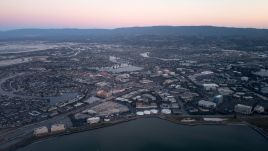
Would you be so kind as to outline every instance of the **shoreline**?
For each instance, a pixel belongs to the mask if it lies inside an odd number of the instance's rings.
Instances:
[[[196,120],[192,122],[183,122],[180,120],[185,118],[187,117],[177,116],[167,116],[157,115],[151,116],[153,115],[150,116],[144,116],[140,117],[136,116],[128,118],[122,119],[117,120],[109,122],[105,122],[92,125],[91,126],[73,127],[66,129],[66,131],[61,133],[50,134],[43,136],[38,137],[34,136],[33,135],[29,137],[24,139],[24,140],[13,145],[3,149],[2,151],[15,151],[19,149],[27,146],[34,143],[47,140],[47,139],[60,137],[74,134],[79,133],[95,130],[103,128],[109,127],[128,122],[133,121],[139,119],[153,118],[157,118],[175,124],[189,126],[195,126],[206,125],[208,126],[213,125],[218,126],[222,125],[229,126],[239,126],[237,125],[243,126],[247,126],[254,130],[255,131],[263,137],[268,140],[268,134],[265,130],[250,123],[245,121],[241,121],[238,119],[230,119],[234,121],[229,121],[211,122],[202,120],[201,116],[197,118],[198,117],[188,117]],[[180,119],[175,119],[175,118],[179,118]]]

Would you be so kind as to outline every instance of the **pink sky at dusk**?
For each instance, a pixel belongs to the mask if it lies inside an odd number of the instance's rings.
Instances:
[[[203,25],[226,26],[245,27],[268,28],[268,0],[0,0],[0,30],[4,29],[23,28],[110,28],[132,26],[143,26],[166,25],[180,26],[181,25]]]

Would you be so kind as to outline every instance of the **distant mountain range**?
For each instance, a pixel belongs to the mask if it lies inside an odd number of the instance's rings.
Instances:
[[[131,27],[127,28],[107,29],[21,29],[6,31],[0,31],[0,40],[33,39],[71,39],[80,38],[105,37],[128,36],[150,35],[163,36],[187,36],[220,37],[227,37],[236,36],[250,38],[263,38],[268,39],[268,29],[241,28],[218,27],[210,26],[155,26],[151,27]]]

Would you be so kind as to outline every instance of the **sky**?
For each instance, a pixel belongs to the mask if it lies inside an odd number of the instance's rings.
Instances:
[[[114,28],[121,27],[144,26],[170,25],[175,26],[189,26],[208,25],[234,27],[245,27],[268,28],[268,0],[0,0],[0,30],[4,30],[22,28]]]

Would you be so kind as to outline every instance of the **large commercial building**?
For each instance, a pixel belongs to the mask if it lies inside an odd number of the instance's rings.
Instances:
[[[88,118],[87,121],[88,124],[95,124],[100,122],[100,117],[90,117],[92,118]]]
[[[255,112],[260,113],[264,113],[265,111],[264,107],[259,105],[257,105],[254,109]]]
[[[241,104],[237,104],[234,109],[235,112],[237,113],[244,114],[248,115],[252,113],[252,107],[250,106],[245,105]]]
[[[198,106],[208,108],[216,108],[216,103],[208,101],[202,100],[201,99],[198,103]]]
[[[166,114],[171,114],[171,110],[169,109],[163,109],[162,108],[161,113]]]
[[[60,133],[65,131],[65,125],[63,124],[55,124],[51,126],[51,133]]]
[[[44,127],[41,127],[34,129],[34,135],[37,136],[43,136],[48,134],[48,128],[46,126],[42,126]]]
[[[203,84],[204,89],[207,91],[216,90],[219,86],[217,84],[213,83],[209,84]]]

